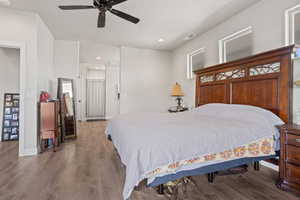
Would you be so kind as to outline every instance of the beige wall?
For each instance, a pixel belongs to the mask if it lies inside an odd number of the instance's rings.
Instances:
[[[285,1],[277,0],[273,1],[267,0],[263,0],[258,3],[248,8],[210,30],[185,44],[173,52],[173,82],[177,81],[182,84],[184,92],[188,95],[184,98],[188,105],[194,106],[195,98],[195,80],[188,80],[186,77],[186,54],[202,47],[206,47],[206,62],[205,66],[209,66],[217,64],[219,61],[219,56],[218,41],[228,35],[252,25],[254,35],[253,44],[253,49],[254,53],[257,53],[284,46],[285,42],[285,28],[284,19],[285,10],[298,4],[300,4],[300,0],[283,0]],[[295,114],[300,108],[299,100],[295,102],[294,110]],[[299,91],[295,90],[296,96],[299,96]]]
[[[172,69],[171,58],[171,52],[142,49],[123,47],[121,50],[121,113],[144,112],[167,112],[167,109],[170,107],[171,103],[170,91],[172,86],[171,73]]]

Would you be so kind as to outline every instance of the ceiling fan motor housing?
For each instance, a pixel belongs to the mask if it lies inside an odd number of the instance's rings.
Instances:
[[[65,10],[69,10],[88,9],[97,9],[99,10],[98,23],[98,27],[101,28],[105,27],[106,13],[108,11],[117,16],[133,23],[136,24],[140,21],[139,19],[128,14],[118,10],[112,9],[113,6],[124,2],[128,0],[94,0],[92,6],[80,5],[63,6],[59,6],[60,9]]]

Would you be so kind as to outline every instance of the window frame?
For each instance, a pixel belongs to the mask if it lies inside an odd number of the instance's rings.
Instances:
[[[285,45],[288,46],[294,44],[295,44],[295,16],[298,14],[300,14],[300,4],[299,4],[295,6],[286,10],[285,13]],[[299,43],[298,45],[300,45]]]
[[[226,46],[227,48],[227,43],[228,43],[234,40],[247,35],[250,34],[254,33],[253,32],[252,26],[249,26],[249,27],[242,29],[227,36],[219,40],[219,62],[220,64],[228,62],[227,61],[227,51]]]
[[[186,75],[187,79],[192,80],[190,79],[194,79],[195,75],[194,77],[193,68],[193,57],[197,55],[205,53],[205,47],[202,47],[198,49],[191,52],[187,54],[187,68]]]

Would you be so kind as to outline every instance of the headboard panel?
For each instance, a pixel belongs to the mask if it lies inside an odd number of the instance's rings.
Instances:
[[[292,107],[293,69],[291,56],[295,46],[289,46],[253,56],[236,61],[218,65],[202,69],[195,72],[196,76],[196,107],[202,105],[210,103],[240,104],[257,106],[271,111],[276,114],[287,123],[288,122],[292,122]]]

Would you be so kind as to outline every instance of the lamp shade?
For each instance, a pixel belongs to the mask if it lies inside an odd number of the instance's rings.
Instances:
[[[181,85],[180,86],[177,82],[173,87],[171,96],[179,97],[184,96],[184,94],[182,90]]]
[[[300,86],[300,80],[299,80],[294,83],[298,86]]]

